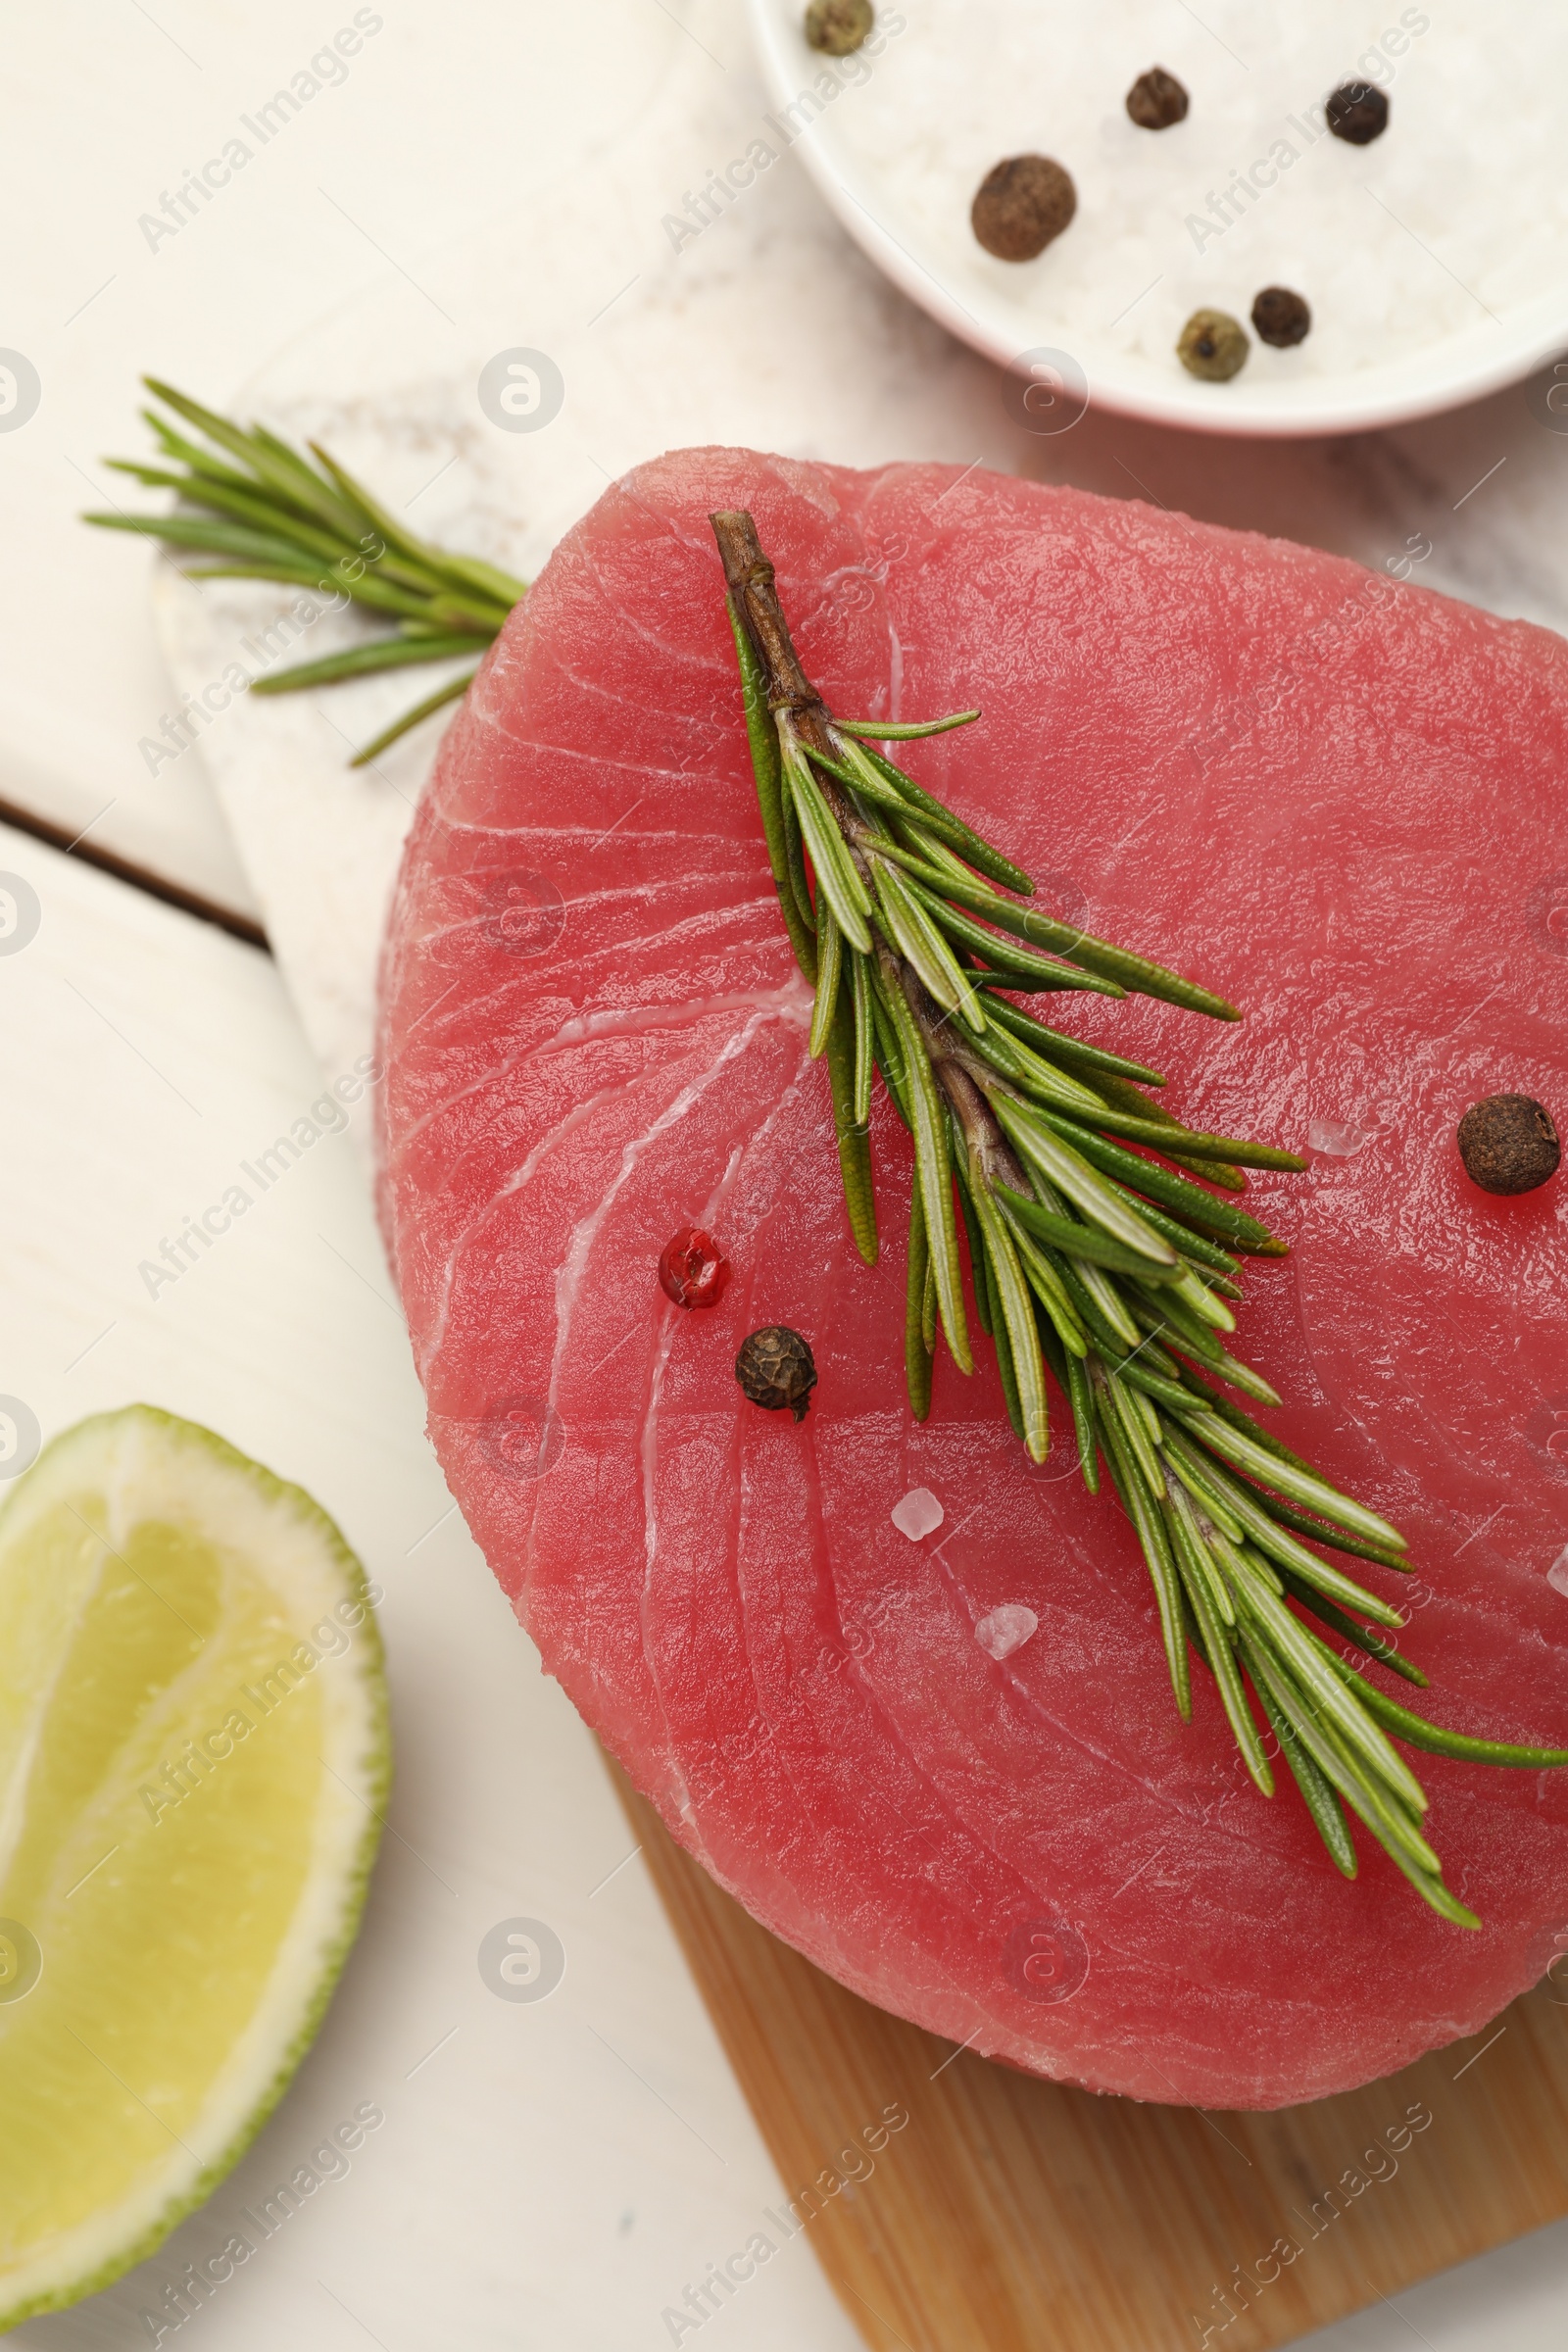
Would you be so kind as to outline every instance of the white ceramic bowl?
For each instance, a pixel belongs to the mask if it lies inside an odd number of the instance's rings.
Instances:
[[[1310,132],[1309,106],[1338,76],[1307,78],[1334,54],[1322,22],[1341,13],[1326,0],[1315,24],[1280,10],[1277,40],[1249,67],[1220,37],[1235,17],[1258,40],[1268,12],[1212,2],[1200,19],[1165,0],[1110,0],[1111,15],[1044,0],[908,0],[902,11],[879,4],[874,55],[833,63],[806,45],[803,0],[745,0],[771,105],[760,137],[797,155],[847,230],[893,282],[953,333],[1018,374],[1022,420],[1048,433],[1075,421],[1085,405],[1200,431],[1285,438],[1376,428],[1453,408],[1522,379],[1568,347],[1568,196],[1544,195],[1518,167],[1523,135],[1517,113],[1542,62],[1441,15],[1383,1],[1396,59],[1385,67],[1394,116],[1382,141],[1361,149]],[[1036,262],[1012,266],[987,256],[968,230],[967,204],[986,168],[1002,155],[1043,147],[1069,165],[1080,192],[1072,227]],[[1188,311],[1206,301],[1245,319],[1258,283],[1321,284],[1332,279],[1301,354],[1273,352],[1257,342],[1242,374],[1224,385],[1194,379],[1173,355]],[[1301,94],[1277,130],[1312,160],[1284,199],[1270,197],[1210,235],[1203,201],[1260,139],[1259,94],[1266,86]],[[1194,91],[1192,114],[1176,130],[1151,133],[1129,125],[1121,100],[1133,75],[1159,61]],[[1495,167],[1473,155],[1455,174],[1447,126],[1491,108]],[[1499,239],[1518,264],[1505,294],[1474,294],[1476,251],[1489,268]],[[1397,279],[1403,342],[1377,327],[1383,278]],[[1103,312],[1127,311],[1088,325],[1085,270],[1102,270]],[[906,123],[918,180],[886,168],[890,139],[903,140]],[[1154,184],[1146,224],[1139,212],[1139,173]],[[810,97],[825,70],[837,86],[832,101]],[[1443,153],[1444,172],[1423,173],[1424,154]],[[1437,245],[1470,265],[1456,272]]]

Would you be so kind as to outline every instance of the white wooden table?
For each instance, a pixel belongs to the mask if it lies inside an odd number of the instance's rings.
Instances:
[[[382,11],[347,64],[174,235],[139,224],[355,17],[281,0],[263,16],[208,0],[108,0],[84,23],[10,8],[1,122],[14,183],[34,198],[10,257],[0,340],[37,368],[39,408],[0,441],[8,563],[0,572],[0,801],[31,833],[0,825],[0,868],[36,896],[37,935],[0,961],[0,1040],[10,1145],[1,1164],[0,1389],[28,1402],[47,1435],[88,1411],[141,1396],[205,1421],[319,1495],[383,1584],[400,1752],[397,1794],[366,1930],[316,2050],[257,2147],[207,2213],[109,2294],[17,2336],[58,2350],[150,2342],[140,2312],[361,2100],[383,2106],[387,2126],[189,2326],[222,2348],[476,2345],[623,2352],[671,2340],[662,2311],[750,2232],[780,2187],[679,1959],[586,1735],[539,1667],[454,1512],[422,1435],[422,1408],[369,1212],[356,1132],[326,1138],[208,1258],[151,1298],[139,1265],[318,1093],[336,1072],[367,1020],[373,904],[429,743],[407,745],[376,800],[354,801],[329,728],[363,724],[350,698],[268,740],[244,722],[153,776],[137,749],[176,691],[151,623],[147,551],[77,528],[75,510],[128,496],[99,458],[138,452],[134,377],[144,368],[220,405],[257,372],[289,395],[340,397],[358,350],[372,444],[388,401],[436,414],[491,328],[443,297],[475,287],[498,215],[538,242],[540,277],[516,292],[516,343],[552,285],[648,271],[612,359],[581,358],[579,434],[552,455],[556,495],[515,524],[531,564],[609,469],[703,424],[820,455],[974,457],[1339,546],[1378,563],[1422,536],[1431,583],[1568,626],[1568,565],[1543,513],[1568,513],[1568,441],[1538,429],[1519,395],[1413,433],[1328,451],[1226,448],[1091,418],[1059,442],[1022,435],[989,371],[874,291],[857,393],[823,392],[824,362],[723,395],[724,322],[760,270],[817,286],[833,319],[867,313],[863,271],[786,163],[728,247],[715,237],[660,279],[660,212],[725,156],[763,103],[724,0],[596,0],[593,12],[474,0],[462,13]],[[1319,2352],[1383,2352],[1416,2334],[1443,2352],[1560,2345],[1568,2319],[1568,2226],[1543,2233],[1311,2340]],[[800,2246],[710,2325],[734,2347],[848,2352],[857,2339]],[[561,1988],[538,2005],[496,1999],[477,1965],[485,1933],[518,1915],[549,1921],[568,1952]],[[274,932],[284,962],[166,902],[172,895]],[[519,449],[483,451],[460,418],[447,496]],[[172,637],[179,667],[229,621],[218,608]],[[360,807],[367,867],[330,922]],[[653,381],[633,414],[625,369],[640,349]],[[339,328],[346,296],[364,297],[357,330]],[[427,527],[462,516],[433,493]]]

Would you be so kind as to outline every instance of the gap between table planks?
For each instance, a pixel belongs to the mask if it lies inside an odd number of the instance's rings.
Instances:
[[[1568,2213],[1568,2011],[1544,1987],[1521,1997],[1488,2030],[1355,2092],[1270,2114],[1157,2107],[1044,2082],[972,2055],[860,2000],[761,1928],[672,1840],[656,1812],[612,1763],[611,1773],[732,2064],[798,2211],[803,2190],[896,2101],[910,2119],[875,2158],[871,2177],[814,2210],[806,2231],[834,2288],[876,2352],[1184,2352],[1224,2343],[1226,2352],[1263,2352]],[[1418,2106],[1432,2117],[1398,2153],[1384,2136]],[[1287,2262],[1271,2251],[1282,2238],[1299,2250]],[[757,2222],[778,2243],[777,2219]]]

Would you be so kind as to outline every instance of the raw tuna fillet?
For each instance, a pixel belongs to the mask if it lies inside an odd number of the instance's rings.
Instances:
[[[753,509],[808,671],[841,714],[927,716],[978,702],[982,724],[909,749],[908,765],[1095,930],[1193,974],[1248,1009],[1229,1027],[1145,1000],[1037,999],[1045,1015],[1171,1073],[1165,1101],[1198,1126],[1314,1149],[1309,1176],[1255,1179],[1250,1197],[1295,1249],[1249,1271],[1240,1344],[1290,1399],[1272,1426],[1410,1536],[1416,1580],[1363,1571],[1415,1609],[1405,1648],[1433,1677],[1426,1712],[1462,1730],[1544,1744],[1567,1735],[1568,1516],[1562,1184],[1512,1200],[1484,1197],[1462,1174],[1453,1129],[1472,1100],[1513,1089],[1568,1112],[1568,646],[1321,554],[1063,489],[927,466],[860,473],[715,448],[673,454],[628,476],[566,537],[494,650],[445,741],[408,851],[384,963],[383,1211],[440,1458],[466,1516],[551,1671],[690,1851],[764,1924],[870,2000],[1029,2070],[1146,2099],[1266,2108],[1353,2086],[1480,2027],[1545,1968],[1568,1908],[1568,1778],[1417,1757],[1449,1885],[1486,1922],[1478,1935],[1435,1918],[1362,1833],[1359,1882],[1337,1876],[1289,1782],[1267,1802],[1249,1786],[1205,1675],[1187,1729],[1173,1711],[1148,1572],[1114,1498],[1083,1494],[1060,1400],[1051,1460],[1034,1470],[1008,1432],[993,1358],[969,1381],[939,1351],[931,1420],[914,1424],[902,1393],[904,1241],[911,1150],[878,1084],[874,1121],[883,1258],[859,1263],[841,1203],[825,1064],[807,1059],[807,1008],[767,874],[709,510]],[[747,1332],[779,1321],[808,1336],[821,1380],[802,1424],[744,1402],[731,1367]],[[660,1250],[690,1224],[721,1241],[734,1274],[718,1305],[684,1312],[657,1285]],[[916,1489],[941,1503],[941,1528],[907,1536],[892,1513]]]

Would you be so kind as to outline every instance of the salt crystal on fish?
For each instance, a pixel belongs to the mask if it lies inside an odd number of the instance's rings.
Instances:
[[[1346,1123],[1315,1116],[1309,1123],[1308,1144],[1311,1151],[1331,1156],[1347,1157],[1355,1155],[1369,1139],[1366,1133]]]
[[[893,1508],[891,1514],[894,1525],[910,1541],[918,1542],[941,1526],[945,1517],[944,1506],[929,1489],[922,1487],[907,1492]]]
[[[1037,1632],[1039,1621],[1036,1613],[1023,1604],[1005,1603],[994,1608],[975,1625],[975,1639],[994,1659],[1004,1660],[1027,1643]]]

